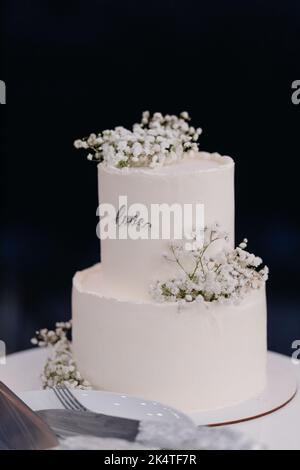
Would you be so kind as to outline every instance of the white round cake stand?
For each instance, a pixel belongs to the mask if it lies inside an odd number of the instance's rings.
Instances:
[[[292,369],[292,363],[287,363],[286,359],[279,355],[268,352],[267,373],[267,385],[264,391],[260,395],[241,403],[228,407],[215,410],[203,411],[196,411],[188,414],[197,425],[221,426],[252,420],[273,413],[286,405],[294,398],[297,392],[297,383],[294,372]]]

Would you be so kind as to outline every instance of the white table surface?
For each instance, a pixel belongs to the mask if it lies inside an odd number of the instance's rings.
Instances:
[[[293,369],[297,378],[299,392],[291,402],[281,409],[269,415],[250,421],[228,426],[244,433],[249,437],[264,444],[270,449],[277,450],[281,449],[286,450],[300,450],[300,365],[294,365]],[[42,349],[31,349],[26,351],[13,354],[7,357],[6,365],[0,365],[0,380],[4,382],[16,393],[26,391],[41,389],[40,374],[46,359],[47,351]],[[288,357],[282,356],[288,363],[292,360]]]

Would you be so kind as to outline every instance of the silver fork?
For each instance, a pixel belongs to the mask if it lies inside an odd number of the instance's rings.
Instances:
[[[58,387],[53,387],[52,391],[53,390],[56,396],[65,409],[69,410],[82,411],[89,411],[85,406],[80,403],[71,391],[70,388],[69,388],[64,385],[62,385]]]

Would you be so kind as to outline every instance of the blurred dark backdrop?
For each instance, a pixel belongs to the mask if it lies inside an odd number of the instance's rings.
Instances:
[[[1,210],[0,338],[6,341],[9,352],[30,347],[29,339],[36,329],[70,317],[71,278],[75,271],[97,262],[99,254],[95,231],[97,198],[96,168],[71,146],[75,138],[120,124],[129,125],[138,120],[143,110],[177,113],[183,110],[189,111],[195,124],[202,125],[201,148],[231,155],[236,159],[236,240],[246,236],[250,239],[249,248],[263,257],[272,272],[268,286],[269,318],[269,347],[289,355],[292,341],[300,336],[299,263],[299,133],[300,107],[291,103],[291,82],[300,78],[300,3],[296,1],[182,1],[75,0],[71,2],[26,0],[7,0],[2,2],[0,79],[7,83],[7,105],[1,107]]]

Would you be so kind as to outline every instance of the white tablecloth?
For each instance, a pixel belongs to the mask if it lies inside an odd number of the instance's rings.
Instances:
[[[266,445],[269,449],[300,450],[300,365],[295,365],[295,373],[297,376],[299,391],[294,399],[288,405],[274,413],[254,420],[229,426],[232,428],[240,431],[244,433],[249,437]],[[32,349],[14,354],[7,357],[6,365],[0,365],[0,380],[4,382],[16,392],[40,389],[41,385],[39,377],[46,359],[47,351],[42,349]],[[290,361],[290,357],[285,357],[285,361]]]

